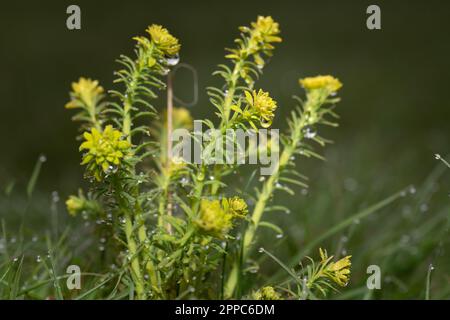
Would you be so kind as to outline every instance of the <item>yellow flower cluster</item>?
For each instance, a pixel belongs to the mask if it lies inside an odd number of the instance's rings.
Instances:
[[[233,226],[233,220],[236,218],[243,218],[248,212],[245,201],[237,197],[228,199],[216,200],[201,199],[199,216],[195,221],[196,224],[202,231],[218,238],[223,238]]]
[[[322,76],[318,75],[320,76],[313,77],[309,77],[302,79],[299,80],[300,85],[304,87],[307,90],[322,89],[326,89],[330,91],[331,92],[336,92],[342,87],[342,83],[336,78],[330,75]]]
[[[178,39],[171,35],[168,30],[160,25],[152,24],[154,25],[149,26],[146,31],[148,32],[152,40],[161,51],[165,54],[169,56],[173,56],[177,54],[182,46],[179,43]]]
[[[274,288],[270,286],[265,286],[253,294],[253,298],[256,300],[280,300],[282,299],[280,295],[276,292]]]
[[[87,200],[82,197],[78,197],[78,196],[71,195],[66,202],[66,206],[68,211],[70,215],[74,216],[83,211],[85,207],[86,201]]]
[[[192,129],[193,127],[193,119],[188,109],[182,108],[173,108],[173,115],[172,113],[173,121],[173,127],[175,128],[179,128]]]
[[[230,212],[234,217],[244,218],[248,213],[248,207],[245,201],[238,197],[236,196],[228,199],[224,198],[222,201],[222,204],[225,210]]]
[[[75,216],[80,213],[84,212],[88,213],[89,212],[93,213],[91,212],[99,211],[100,207],[98,202],[94,200],[87,199],[84,195],[82,191],[80,190],[77,196],[75,195],[70,195],[66,202],[65,202],[67,210],[70,215]]]
[[[104,90],[99,84],[98,80],[92,80],[87,78],[80,77],[78,82],[73,82],[72,84],[71,101],[64,106],[68,109],[81,108],[86,106],[93,108],[101,97]]]
[[[340,286],[344,287],[348,283],[351,271],[350,272],[351,262],[351,256],[347,256],[335,262],[330,261],[334,256],[328,257],[326,250],[322,250],[321,247],[319,250],[321,259],[321,263],[325,264],[326,266],[323,272],[330,279]]]
[[[115,171],[120,165],[122,160],[132,145],[128,141],[123,139],[123,133],[118,130],[113,129],[112,125],[108,125],[102,132],[92,127],[91,132],[84,132],[84,137],[86,141],[81,144],[79,150],[87,150],[86,154],[83,157],[82,165],[88,165],[88,169],[98,181],[100,181],[103,173],[107,174]]]
[[[251,23],[251,28],[245,27],[239,27],[241,32],[249,34],[248,39],[245,44],[242,44],[239,49],[231,49],[229,54],[225,57],[235,60],[244,59],[248,56],[253,56],[255,63],[260,66],[264,66],[264,61],[259,53],[262,52],[269,56],[274,48],[273,43],[282,41],[281,37],[277,36],[280,32],[278,23],[274,21],[271,16],[263,17],[265,16],[258,16],[257,21]]]
[[[245,95],[248,106],[250,107],[244,115],[245,118],[254,118],[255,116],[260,118],[261,126],[265,128],[270,127],[271,124],[275,115],[274,113],[277,107],[276,101],[271,98],[268,93],[260,89],[257,93],[254,89],[253,92],[245,91]]]
[[[269,48],[274,49],[269,44],[275,42],[280,42],[283,40],[277,35],[280,33],[279,24],[273,20],[272,16],[263,17],[265,16],[258,16],[257,21],[251,23],[252,28],[251,32],[252,36],[252,40],[260,43],[264,43],[265,46],[269,46]]]

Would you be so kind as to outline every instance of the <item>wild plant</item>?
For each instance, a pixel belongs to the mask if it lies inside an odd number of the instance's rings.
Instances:
[[[206,136],[193,130],[193,118],[187,109],[173,107],[172,71],[180,59],[181,42],[162,26],[150,25],[145,36],[133,37],[136,43],[133,57],[122,55],[117,61],[121,67],[116,73],[115,88],[105,91],[98,81],[82,77],[72,84],[71,98],[65,107],[77,111],[73,119],[80,122],[82,163],[90,189],[71,196],[66,203],[69,214],[98,221],[112,240],[106,249],[118,267],[111,277],[118,281],[115,289],[128,288],[136,299],[210,298],[305,299],[326,296],[329,291],[347,285],[350,274],[350,255],[337,260],[320,248],[319,260],[309,259],[305,267],[294,271],[266,249],[258,248],[258,231],[266,226],[282,234],[280,227],[266,220],[265,213],[274,210],[290,210],[275,203],[274,197],[280,190],[292,195],[296,186],[307,188],[307,177],[297,169],[297,158],[304,157],[323,159],[314,149],[314,144],[324,146],[331,141],[318,134],[321,126],[337,127],[336,105],[339,101],[337,94],[343,84],[330,75],[301,78],[298,83],[305,91],[304,97],[295,97],[287,128],[280,136],[280,145],[276,144],[275,133],[269,132],[269,139],[259,145],[239,145],[234,138],[218,139],[230,130],[242,130],[255,133],[272,128],[279,105],[269,92],[257,87],[257,81],[281,39],[279,25],[269,16],[260,16],[248,26],[239,27],[240,37],[235,40],[235,47],[227,49],[226,60],[213,74],[223,78],[222,87],[207,87],[207,93],[218,120],[203,119],[199,123],[217,134]],[[256,169],[248,179],[248,186],[254,186],[254,191],[226,183],[227,179],[244,173],[242,162],[211,162],[221,156],[215,147],[228,143],[237,147],[224,157],[248,159],[252,154],[263,152],[276,155],[277,160],[269,175],[258,174]],[[253,256],[264,253],[278,263],[292,277],[287,282],[266,284],[263,288],[245,286],[243,280],[254,262]],[[185,128],[188,136],[199,146],[201,163],[184,161],[174,155],[173,131]],[[155,98],[167,89],[167,106],[163,108],[154,106]]]

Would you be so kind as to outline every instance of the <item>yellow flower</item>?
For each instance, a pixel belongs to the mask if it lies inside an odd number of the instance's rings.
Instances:
[[[256,300],[280,300],[282,299],[280,295],[276,292],[274,288],[270,286],[265,286],[253,294],[253,298]]]
[[[193,128],[193,119],[188,109],[182,108],[175,108],[174,107],[172,116],[173,120],[173,127],[176,129],[180,128],[191,129]]]
[[[304,87],[304,88],[308,90],[321,89],[326,89],[332,92],[336,92],[342,87],[342,83],[336,78],[330,75],[322,76],[318,75],[320,76],[313,77],[309,77],[302,79],[299,80],[300,85]]]
[[[88,79],[81,77],[78,82],[73,82],[72,85],[72,93],[71,91],[72,100],[64,106],[68,109],[79,108],[85,105],[91,107],[95,106],[98,101],[101,97],[104,90],[99,84],[97,80]]]
[[[219,238],[223,238],[228,232],[232,226],[232,221],[233,215],[223,209],[219,200],[212,200],[202,199],[200,205],[200,211],[199,218],[195,220],[196,225],[202,230],[207,233],[211,235]]]
[[[231,52],[225,57],[230,59],[237,60],[245,59],[249,56],[253,56],[254,62],[261,67],[265,64],[264,60],[260,54],[261,52],[268,56],[270,56],[274,47],[271,43],[283,41],[278,35],[280,32],[278,23],[274,21],[271,16],[263,17],[265,16],[258,16],[257,21],[251,23],[251,28],[245,27],[240,27],[240,31],[248,34],[247,40],[236,49],[226,49]],[[247,78],[247,72],[244,68],[241,72],[241,76],[245,79]]]
[[[150,34],[151,38],[156,45],[163,53],[167,55],[172,56],[176,55],[179,51],[181,46],[178,41],[178,39],[171,35],[166,28],[161,27],[163,26],[152,24],[146,31]]]
[[[226,210],[230,213],[235,217],[240,218],[244,218],[248,213],[248,207],[245,201],[238,197],[236,196],[234,197],[226,199],[225,197],[222,201],[222,204],[225,210]]]
[[[351,262],[351,255],[343,258],[335,262],[330,261],[334,256],[328,257],[326,250],[319,249],[322,261],[326,266],[324,270],[324,274],[338,285],[343,287],[347,285],[351,271],[350,272]]]
[[[85,132],[84,137],[86,141],[81,144],[79,150],[87,150],[83,157],[82,165],[88,165],[87,169],[91,172],[98,181],[100,181],[103,173],[108,174],[117,170],[122,160],[132,145],[128,141],[123,139],[123,133],[115,129],[110,125],[109,125],[101,132],[94,128],[91,129],[91,132]]]
[[[72,195],[71,195],[66,202],[66,206],[68,211],[70,215],[75,216],[85,208],[85,205],[86,199]]]
[[[279,24],[273,20],[272,16],[263,17],[265,16],[258,16],[257,21],[250,23],[253,29],[252,34],[257,41],[269,43],[274,42],[280,42],[283,40],[278,36],[277,36],[280,32],[279,28]]]
[[[259,117],[261,121],[261,125],[266,128],[270,126],[273,120],[274,116],[274,112],[277,107],[276,102],[270,97],[268,92],[264,92],[261,88],[257,93],[254,89],[252,93],[248,92],[250,91],[245,91],[246,100],[250,108],[250,112],[251,116],[255,115]]]
[[[186,168],[187,164],[183,158],[179,157],[175,157],[171,159],[171,164],[170,162],[169,170],[168,174],[171,176],[176,175],[174,174],[178,173],[185,168]]]

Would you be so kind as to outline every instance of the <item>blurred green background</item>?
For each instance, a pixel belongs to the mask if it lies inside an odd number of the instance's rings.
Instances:
[[[142,34],[149,24],[156,23],[165,25],[182,43],[181,59],[198,71],[199,102],[190,108],[194,118],[213,117],[213,107],[208,103],[204,88],[210,85],[220,85],[220,79],[210,76],[218,64],[224,62],[224,47],[230,47],[238,34],[237,27],[248,24],[258,15],[272,15],[280,24],[283,38],[257,86],[269,91],[279,104],[275,128],[286,128],[285,117],[294,104],[290,96],[302,93],[297,83],[298,78],[319,74],[333,74],[344,83],[338,108],[341,119],[339,129],[326,130],[325,136],[333,139],[336,143],[324,151],[328,161],[324,163],[309,160],[299,163],[300,170],[311,178],[311,188],[306,196],[281,197],[281,202],[288,201],[298,215],[280,221],[290,236],[280,254],[287,260],[310,237],[346,216],[411,184],[416,185],[417,193],[360,229],[360,237],[346,246],[348,251],[360,250],[364,264],[354,271],[363,276],[367,264],[375,263],[368,252],[386,249],[382,235],[390,229],[392,237],[387,243],[396,243],[431,219],[437,227],[448,220],[450,173],[443,170],[426,183],[422,183],[436,165],[443,166],[434,159],[434,153],[445,154],[450,151],[450,138],[448,91],[450,81],[449,2],[445,1],[205,1],[71,1],[7,2],[0,6],[0,145],[0,183],[2,187],[12,180],[25,184],[40,153],[47,156],[37,187],[43,193],[58,190],[62,196],[75,191],[82,182],[82,170],[75,137],[78,128],[70,121],[71,113],[64,109],[71,82],[82,76],[97,78],[106,89],[112,88],[113,72],[119,66],[113,61],[122,53],[131,54],[133,45],[132,36]],[[396,253],[393,271],[404,283],[416,271],[418,287],[423,286],[428,264],[437,254],[430,249],[414,261],[405,262]],[[66,27],[66,7],[71,4],[79,4],[82,14],[82,30],[69,31]],[[372,31],[366,28],[366,7],[377,3],[381,8],[382,30]],[[175,83],[175,95],[186,100],[191,100],[193,87],[188,76],[181,73]],[[449,284],[449,259],[441,252],[442,287],[441,296],[447,296]],[[436,231],[426,229],[420,233],[436,246]],[[337,250],[344,246],[335,240],[329,245]],[[402,218],[417,211],[419,218]],[[444,231],[444,247],[448,238],[448,227]],[[270,243],[274,237],[269,235],[264,241]],[[301,225],[300,229],[292,230],[292,225]],[[445,220],[432,220],[437,215]]]

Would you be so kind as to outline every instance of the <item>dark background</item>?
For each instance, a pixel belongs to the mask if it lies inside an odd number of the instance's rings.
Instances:
[[[182,43],[181,59],[199,70],[200,101],[191,110],[195,118],[212,115],[213,108],[207,101],[204,89],[207,85],[220,84],[219,79],[210,76],[216,65],[224,62],[224,47],[233,45],[233,39],[238,36],[237,27],[253,21],[258,14],[271,15],[280,23],[283,39],[258,85],[270,91],[280,105],[275,127],[284,128],[284,115],[293,106],[291,95],[301,93],[296,80],[304,76],[329,73],[339,77],[344,84],[339,112],[342,117],[340,128],[332,133],[338,146],[355,155],[363,154],[377,166],[377,160],[383,160],[385,174],[404,169],[406,177],[422,177],[434,162],[433,154],[449,151],[449,122],[448,88],[450,73],[450,44],[448,40],[450,3],[445,1],[159,1],[59,1],[3,2],[0,11],[0,146],[0,181],[11,179],[26,180],[38,155],[44,153],[48,160],[40,182],[44,188],[74,188],[82,177],[75,138],[76,126],[70,120],[71,112],[64,110],[71,82],[82,75],[98,79],[105,88],[112,88],[113,70],[119,67],[114,61],[121,53],[130,54],[133,46],[132,36],[142,34],[149,23],[159,23],[167,27]],[[366,7],[375,3],[381,6],[383,30],[371,31],[366,28]],[[66,9],[69,4],[79,4],[82,14],[82,30],[69,31],[66,27]],[[192,84],[179,78],[175,94],[187,100],[191,98]]]

